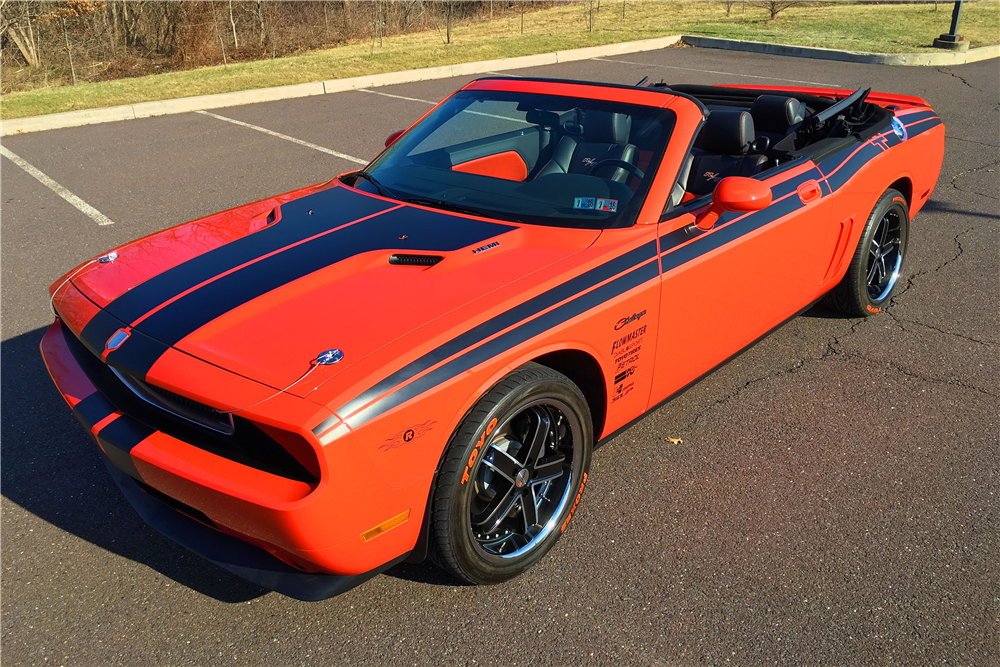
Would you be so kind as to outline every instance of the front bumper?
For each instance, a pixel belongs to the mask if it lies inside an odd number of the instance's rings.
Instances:
[[[335,596],[357,586],[406,559],[407,554],[365,573],[354,575],[334,575],[300,572],[265,551],[239,539],[215,530],[192,518],[143,490],[136,481],[113,465],[109,458],[105,463],[112,478],[131,505],[146,522],[163,534],[188,549],[226,570],[263,587],[302,601],[316,601]]]
[[[57,319],[42,339],[40,351],[57,388],[85,430],[94,438],[117,485],[143,519],[176,542],[227,570],[264,587],[300,600],[319,600],[344,592],[408,557],[411,547],[382,543],[377,551],[359,555],[358,538],[327,549],[311,550],[298,545],[311,541],[332,518],[326,503],[317,503],[323,487],[282,477],[210,453],[149,426],[132,412],[126,414],[121,395],[102,392],[103,380],[92,380],[80,363],[90,368],[90,359],[74,355],[68,340],[73,334]],[[332,496],[323,500],[337,502]]]

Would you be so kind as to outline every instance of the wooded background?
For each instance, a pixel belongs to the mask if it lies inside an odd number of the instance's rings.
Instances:
[[[271,0],[158,1],[128,0],[70,0],[66,1],[4,0],[0,3],[0,93],[84,81],[100,81],[203,66],[280,57],[355,40],[380,41],[392,35],[437,28],[446,41],[451,25],[470,20],[483,20],[549,7],[553,3],[488,0],[443,2],[412,0],[345,0],[314,2]]]

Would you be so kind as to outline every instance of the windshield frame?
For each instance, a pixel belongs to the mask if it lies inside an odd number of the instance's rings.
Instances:
[[[630,89],[639,95],[618,95],[614,88],[631,88],[623,86],[614,87],[580,82],[559,82],[554,91],[521,90],[508,79],[486,79],[473,82],[436,106],[398,137],[363,170],[368,187],[356,171],[343,176],[344,183],[365,191],[370,187],[382,196],[402,202],[434,207],[435,203],[423,193],[407,192],[391,183],[379,183],[378,187],[372,180],[378,181],[378,172],[403,151],[412,150],[435,131],[450,121],[466,108],[460,107],[425,132],[421,132],[442,108],[459,96],[467,100],[466,107],[478,100],[509,101],[528,105],[550,98],[552,104],[567,104],[575,108],[610,106],[616,110],[660,123],[659,136],[652,141],[652,152],[640,183],[620,212],[612,216],[595,218],[532,215],[529,211],[509,211],[478,208],[470,204],[461,212],[482,217],[542,226],[587,229],[608,229],[634,226],[662,165],[664,154],[674,137],[678,119],[675,111],[669,108],[674,95],[648,89]],[[439,208],[454,211],[461,207],[461,202],[441,201]],[[459,142],[437,149],[444,150],[470,142]],[[541,82],[518,80],[516,84],[536,84]],[[530,209],[530,197],[524,200]],[[529,122],[527,129],[538,124]],[[622,102],[621,97],[633,98]]]

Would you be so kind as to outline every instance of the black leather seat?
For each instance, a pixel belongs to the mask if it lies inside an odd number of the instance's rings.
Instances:
[[[552,157],[538,173],[536,178],[555,173],[589,174],[594,166],[604,160],[621,160],[635,165],[637,150],[634,145],[627,143],[631,129],[631,117],[625,114],[591,110],[584,112],[582,123],[582,135],[578,136],[566,135],[561,137],[553,152]],[[611,165],[596,170],[593,175],[623,183],[629,178],[629,172],[625,169]]]
[[[793,98],[774,95],[762,95],[757,97],[750,109],[757,135],[768,137],[772,148],[803,120],[806,109],[803,103]]]
[[[713,110],[701,132],[701,149],[693,149],[689,172],[684,190],[690,195],[699,196],[711,193],[720,180],[729,176],[753,176],[762,170],[767,161],[766,155],[748,154],[755,138],[753,118],[749,112],[742,110]]]

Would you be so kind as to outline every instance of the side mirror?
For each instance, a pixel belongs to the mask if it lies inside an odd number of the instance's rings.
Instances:
[[[392,144],[402,135],[404,131],[400,130],[402,131],[397,131],[391,134],[386,138],[385,143],[385,147],[389,147]]]
[[[722,179],[715,188],[712,195],[712,203],[709,209],[696,219],[695,225],[699,230],[706,231],[711,230],[720,216],[725,212],[748,212],[760,210],[769,206],[772,200],[772,190],[762,182],[751,178],[734,176]]]

